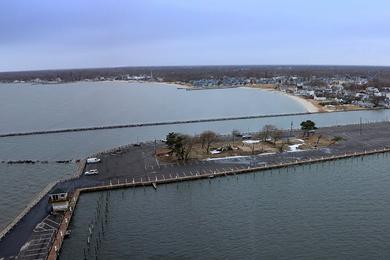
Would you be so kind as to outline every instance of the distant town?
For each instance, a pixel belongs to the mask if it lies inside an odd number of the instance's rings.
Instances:
[[[259,88],[278,91],[305,99],[313,103],[321,111],[347,110],[381,108],[390,108],[390,67],[340,67],[318,66],[278,66],[210,66],[208,67],[157,67],[90,69],[51,71],[9,72],[0,73],[0,82],[17,83],[29,82],[35,84],[52,84],[79,81],[140,81],[173,83],[191,90],[196,90],[243,87]]]
[[[335,110],[343,107],[351,109],[360,107],[363,108],[373,108],[377,107],[390,108],[390,87],[381,88],[368,86],[368,79],[360,76],[352,77],[339,76],[331,77],[318,77],[314,76],[310,77],[288,76],[278,76],[269,78],[243,78],[227,77],[220,79],[203,79],[189,81],[190,85],[197,89],[209,88],[232,87],[240,87],[244,86],[278,90],[285,93],[306,98],[313,101],[327,110]]]

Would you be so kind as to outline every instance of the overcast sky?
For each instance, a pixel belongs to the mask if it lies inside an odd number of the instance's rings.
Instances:
[[[390,2],[385,0],[198,0],[17,0],[0,0],[0,71],[94,67],[168,65],[223,65],[246,64],[305,64],[360,65],[390,65]]]

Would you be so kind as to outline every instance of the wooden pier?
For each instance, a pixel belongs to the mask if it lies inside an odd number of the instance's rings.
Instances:
[[[60,250],[67,231],[76,206],[80,195],[80,190],[76,190],[73,194],[69,207],[69,208],[65,213],[62,221],[58,230],[57,231],[56,235],[49,252],[47,259],[49,260],[53,260],[57,259]]]
[[[121,182],[120,181],[114,182],[111,181],[106,185],[97,186],[77,189],[72,198],[70,209],[65,214],[65,216],[57,233],[48,257],[47,260],[54,260],[58,257],[64,238],[65,233],[70,223],[80,195],[85,192],[97,192],[111,190],[115,189],[132,188],[150,186],[156,189],[158,184],[164,184],[187,181],[191,181],[205,179],[235,175],[268,170],[284,168],[303,165],[350,158],[364,156],[390,152],[389,146],[382,149],[376,149],[368,151],[351,153],[346,153],[342,155],[333,155],[326,157],[292,161],[288,162],[269,165],[264,165],[257,167],[251,167],[244,169],[230,170],[208,173],[183,176],[171,175],[166,177],[158,178],[157,176],[153,179],[144,180],[138,181],[126,179],[125,181]]]
[[[130,188],[144,186],[152,186],[156,189],[158,184],[166,184],[170,183],[194,180],[204,179],[216,177],[221,177],[239,174],[242,174],[260,171],[270,170],[295,166],[318,163],[329,161],[344,159],[350,158],[390,152],[390,148],[386,147],[382,149],[376,149],[362,152],[346,153],[342,155],[333,155],[326,157],[316,158],[312,158],[301,160],[295,160],[287,162],[274,164],[264,165],[254,167],[250,167],[242,169],[237,169],[222,171],[216,171],[216,172],[182,176],[166,176],[160,177],[156,176],[155,179],[151,179],[138,181],[130,180],[126,179],[121,183],[118,178],[117,182],[110,181],[110,184],[78,189],[82,192],[93,192],[125,188]]]
[[[84,192],[96,192],[117,189],[144,187],[150,186],[157,190],[158,185],[187,181],[193,181],[248,173],[276,169],[299,166],[301,165],[319,163],[328,161],[346,159],[356,157],[390,152],[390,145],[386,147],[364,151],[329,155],[314,158],[298,159],[288,159],[289,161],[274,163],[264,164],[257,166],[245,168],[222,168],[217,170],[201,171],[188,171],[182,175],[172,172],[162,174],[158,174],[142,178],[106,178],[100,185],[80,188],[80,187],[75,190],[72,195],[69,209],[65,213],[59,228],[55,234],[55,238],[50,248],[48,259],[56,259],[58,256],[63,243],[64,237],[70,223],[80,195]],[[64,181],[78,180],[84,171],[85,167],[85,161],[81,161],[75,175],[68,179],[52,183],[37,196],[22,213],[17,216],[0,234],[1,239],[14,228],[23,218],[28,216],[38,202],[43,200],[49,191],[57,184]]]

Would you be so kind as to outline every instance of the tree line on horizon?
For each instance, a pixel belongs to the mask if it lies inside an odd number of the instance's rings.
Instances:
[[[371,85],[378,87],[390,87],[390,67],[338,66],[251,66],[205,66],[151,67],[129,67],[107,68],[77,69],[53,70],[28,71],[14,72],[0,72],[0,82],[11,82],[17,80],[30,81],[38,78],[42,80],[53,81],[60,78],[65,82],[71,82],[102,77],[109,78],[120,78],[126,75],[134,76],[143,75],[149,75],[153,72],[153,78],[162,78],[164,81],[171,82],[179,81],[186,82],[199,79],[231,77],[239,77],[268,78],[278,76],[297,76],[309,78],[313,76],[321,77],[342,76],[350,77],[359,76],[369,78]]]

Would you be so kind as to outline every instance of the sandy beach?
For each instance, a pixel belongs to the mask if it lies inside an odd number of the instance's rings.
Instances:
[[[285,93],[278,91],[280,93],[285,95],[299,103],[304,106],[307,111],[312,113],[315,112],[321,112],[322,110],[317,106],[308,100],[302,97],[297,96]]]
[[[274,92],[287,96],[297,102],[304,106],[308,113],[309,111],[310,113],[317,112],[321,112],[323,111],[318,105],[312,104],[314,103],[302,97],[298,96],[297,96],[283,92],[280,91],[273,88],[269,88],[251,87],[247,87],[253,89],[257,89]]]
[[[247,88],[254,89],[258,89],[262,90],[275,92],[279,94],[285,95],[304,106],[307,111],[311,113],[315,112],[319,112],[324,111],[321,109],[316,105],[312,102],[302,97],[297,96],[279,91],[271,88],[261,88],[249,87]],[[179,88],[185,89],[189,89],[193,88],[191,85],[187,84],[183,84],[176,82],[161,82],[153,81],[151,83],[169,86]],[[143,81],[133,81],[136,82],[145,82]]]
[[[151,83],[159,84],[167,86],[171,86],[171,87],[173,86],[179,89],[189,89],[193,88],[191,85],[187,84],[182,84],[178,82],[161,82],[155,81]]]

